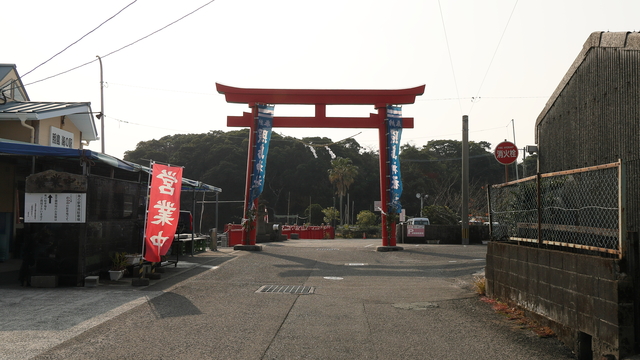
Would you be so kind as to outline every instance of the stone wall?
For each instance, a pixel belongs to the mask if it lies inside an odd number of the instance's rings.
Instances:
[[[575,351],[583,360],[585,353],[592,353],[592,359],[599,359],[605,355],[612,355],[618,358],[634,353],[633,285],[630,277],[620,271],[620,260],[553,250],[501,242],[490,242],[487,250],[486,283],[487,295],[518,306],[537,315],[558,334],[559,338]]]

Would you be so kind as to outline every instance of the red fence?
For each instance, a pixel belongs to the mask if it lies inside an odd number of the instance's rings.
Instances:
[[[299,226],[281,225],[281,233],[287,236],[287,239],[291,239],[291,234],[297,234],[300,239],[335,239],[335,229],[331,226]]]
[[[333,227],[329,226],[300,226],[280,225],[281,235],[286,235],[287,239],[291,239],[293,234],[297,234],[299,239],[335,239],[335,231]],[[242,244],[242,237],[243,227],[239,224],[226,224],[224,228],[224,232],[227,233],[228,239],[228,246],[238,245]]]

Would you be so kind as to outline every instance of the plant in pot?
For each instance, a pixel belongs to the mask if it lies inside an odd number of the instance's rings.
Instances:
[[[139,264],[141,260],[142,255],[137,253],[135,254],[126,254],[125,256],[127,259],[128,266],[135,265]]]
[[[129,260],[126,252],[116,252],[111,256],[112,264],[111,268],[109,271],[110,278],[112,281],[116,281],[122,278],[126,270],[127,266],[129,266]]]

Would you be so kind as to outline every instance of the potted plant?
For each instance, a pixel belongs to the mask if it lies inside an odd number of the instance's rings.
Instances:
[[[126,255],[126,252],[116,252],[111,256],[112,264],[111,268],[109,271],[110,278],[112,281],[116,281],[122,278],[126,269],[129,264],[129,260]]]
[[[127,262],[129,266],[139,264],[142,257],[141,254],[126,254]]]

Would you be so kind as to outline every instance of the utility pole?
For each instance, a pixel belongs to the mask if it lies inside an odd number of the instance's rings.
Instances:
[[[469,155],[468,132],[468,115],[463,115],[462,120],[462,202],[461,206],[462,234],[462,245],[468,245],[469,243],[468,201],[469,197]]]
[[[101,104],[101,108],[100,113],[98,116],[101,121],[101,131],[100,135],[101,141],[101,153],[104,154],[105,152],[105,145],[104,122],[104,100],[103,91],[104,87],[103,82],[103,69],[102,64],[101,57],[97,55],[96,57],[98,58],[100,66],[100,84]]]

